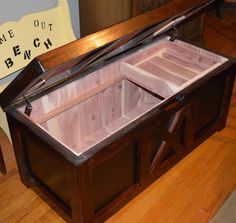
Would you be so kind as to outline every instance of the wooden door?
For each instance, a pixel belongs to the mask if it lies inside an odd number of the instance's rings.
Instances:
[[[131,0],[101,0],[97,1],[91,0],[79,0],[80,8],[81,33],[81,37],[95,32],[99,30],[101,30],[114,24],[118,23],[127,19],[130,18],[131,14]]]
[[[97,1],[91,0],[79,0],[80,8],[81,33],[81,37],[95,32],[103,29],[112,25],[128,19],[131,17],[136,16],[143,13],[156,8],[164,4],[166,4],[171,0],[101,0]]]
[[[89,0],[80,0],[80,7],[81,37],[98,31],[115,24],[146,12],[171,2],[171,0],[101,0],[97,1]],[[186,41],[203,46],[204,43],[203,38],[203,34],[202,32],[203,28],[204,14],[200,14],[190,20],[179,27],[179,36],[182,40]]]
[[[168,3],[171,0],[132,0],[132,16],[136,16],[140,14],[144,13],[148,11],[156,8]]]

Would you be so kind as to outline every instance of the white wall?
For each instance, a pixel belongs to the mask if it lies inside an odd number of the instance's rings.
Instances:
[[[75,36],[77,39],[80,38],[80,25],[79,8],[79,0],[68,0],[69,5],[70,9],[71,19],[74,32]]]
[[[20,19],[23,16],[27,14],[44,10],[57,6],[58,1],[56,0],[8,0],[4,0],[0,2],[0,24],[10,21],[16,21]]]
[[[20,19],[23,16],[30,13],[46,10],[54,7],[58,5],[58,0],[1,0],[0,3],[0,25],[6,22],[11,21],[16,21]],[[76,38],[80,38],[79,17],[79,11],[78,0],[68,0],[69,5],[70,9],[71,19],[73,28]]]

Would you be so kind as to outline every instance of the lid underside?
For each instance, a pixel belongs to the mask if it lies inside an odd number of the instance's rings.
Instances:
[[[110,58],[127,51],[137,46],[147,42],[159,36],[168,31],[183,21],[200,11],[213,2],[214,1],[205,1],[204,4],[198,5],[192,8],[188,8],[183,12],[161,21],[153,25],[148,26],[114,41],[76,58],[59,65],[52,69],[45,70],[40,62],[37,58],[32,61],[8,86],[2,93],[0,96],[0,104],[3,109],[20,100],[25,96],[29,97],[31,94],[35,94],[39,91],[41,91],[46,88],[50,88],[50,86],[54,86],[77,75],[79,75],[90,68],[95,66]],[[56,49],[55,53],[57,53]]]

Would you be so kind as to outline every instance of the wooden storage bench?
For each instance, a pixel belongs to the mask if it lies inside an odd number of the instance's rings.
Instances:
[[[236,65],[235,61],[170,37],[163,37],[159,30],[167,30],[168,24],[153,26],[153,25],[128,36],[122,38],[88,54],[65,62],[53,68],[45,70],[39,58],[35,59],[8,87],[1,95],[1,105],[6,112],[11,133],[16,157],[22,182],[27,186],[32,188],[50,204],[67,222],[102,222],[148,186],[185,156],[214,132],[220,130],[225,126],[235,75]],[[63,52],[59,49],[54,51],[54,56]],[[73,48],[69,45],[65,47],[73,53]],[[153,31],[158,34],[152,35]]]

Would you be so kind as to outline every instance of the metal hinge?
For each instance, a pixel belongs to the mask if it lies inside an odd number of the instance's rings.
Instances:
[[[30,116],[32,112],[32,106],[29,100],[24,96],[25,102],[26,100],[26,105],[24,113],[28,116],[30,117]]]
[[[170,38],[170,42],[171,40],[172,42],[176,40],[175,39],[179,36],[179,31],[175,26],[173,28],[173,32]]]

